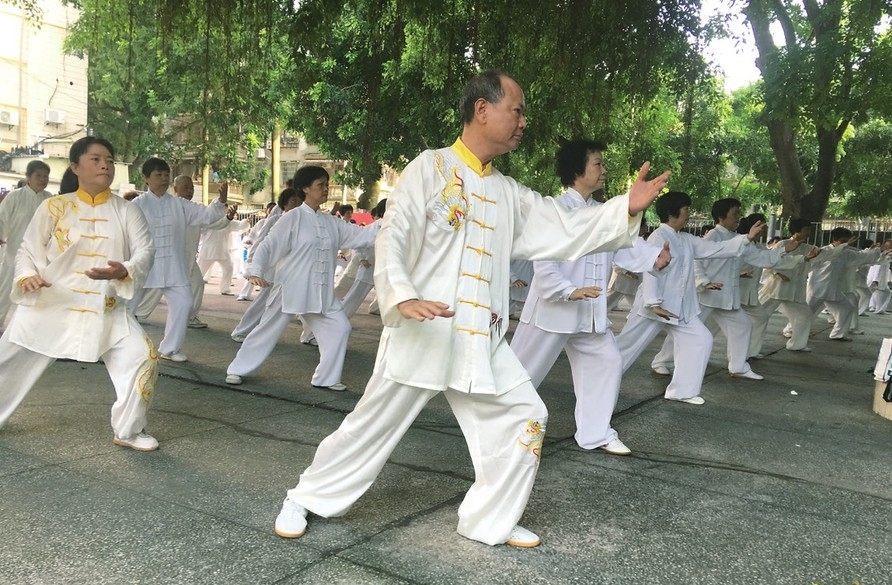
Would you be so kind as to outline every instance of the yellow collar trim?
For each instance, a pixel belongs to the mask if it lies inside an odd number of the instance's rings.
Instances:
[[[459,137],[451,147],[451,148],[467,166],[480,176],[484,177],[492,175],[492,163],[490,162],[484,165],[464,144]]]
[[[93,196],[81,189],[77,189],[76,193],[77,198],[87,204],[94,206],[102,204],[108,201],[113,196],[109,188]]]

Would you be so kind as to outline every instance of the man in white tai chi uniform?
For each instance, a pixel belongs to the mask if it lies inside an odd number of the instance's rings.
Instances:
[[[70,149],[71,168],[80,182],[77,191],[48,199],[38,207],[26,231],[16,260],[14,300],[18,307],[7,330],[0,340],[0,424],[1,428],[47,368],[58,358],[90,362],[103,361],[113,383],[117,398],[110,411],[115,444],[141,451],[157,450],[158,441],[144,432],[146,412],[157,381],[157,356],[154,347],[123,302],[139,290],[152,264],[154,251],[151,235],[141,210],[109,191],[115,172],[113,147],[107,140],[88,136],[75,142]]]
[[[526,127],[524,93],[513,79],[492,70],[475,76],[465,88],[460,104],[463,134],[451,147],[423,152],[406,167],[388,202],[387,212],[376,242],[375,282],[384,327],[373,374],[359,403],[337,430],[320,444],[313,462],[287,496],[274,527],[278,536],[295,539],[305,533],[307,510],[324,517],[343,515],[372,483],[404,433],[427,402],[441,392],[445,394],[469,445],[476,478],[459,509],[458,533],[490,545],[506,543],[525,548],[539,545],[538,536],[518,526],[536,476],[547,416],[546,408],[504,338],[508,325],[510,256],[532,259],[574,258],[595,251],[629,246],[637,232],[641,213],[665,185],[668,172],[647,183],[645,163],[628,196],[617,197],[599,208],[570,211],[493,170],[492,159],[517,148]]]

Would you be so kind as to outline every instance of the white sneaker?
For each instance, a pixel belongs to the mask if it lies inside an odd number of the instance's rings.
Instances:
[[[188,361],[187,356],[177,351],[166,354],[161,352],[159,355],[159,358],[175,362],[180,363]]]
[[[157,440],[143,430],[131,437],[127,438],[121,438],[115,437],[112,442],[117,445],[130,448],[138,451],[147,452],[153,451],[159,449],[159,444]]]
[[[653,372],[657,375],[662,376],[670,376],[671,372],[668,367],[659,365],[652,368]]]
[[[514,527],[508,539],[505,544],[516,547],[523,548],[533,548],[539,546],[541,543],[541,539],[536,534],[518,525]]]
[[[208,327],[207,323],[201,321],[196,317],[192,317],[187,326],[189,328],[206,328]]]
[[[764,380],[763,376],[757,374],[751,370],[741,373],[732,373],[730,374],[732,378],[738,378],[757,381],[760,380]]]
[[[618,438],[616,438],[605,445],[600,446],[599,448],[609,454],[622,456],[631,455],[631,450]]]
[[[243,335],[232,335],[231,338],[234,341],[238,343],[243,343],[247,337]]]
[[[347,388],[347,386],[341,383],[337,383],[329,386],[323,386],[313,385],[314,388],[331,390],[334,391],[345,391]]]
[[[318,347],[318,343],[314,336],[313,338],[302,342],[303,344]]]
[[[233,385],[240,385],[243,381],[241,376],[237,375],[227,375],[225,379],[225,383]]]
[[[283,503],[282,509],[276,519],[274,532],[279,536],[285,538],[299,538],[305,534],[307,525],[306,516],[308,511],[298,504],[286,498]]]
[[[695,396],[693,397],[680,399],[670,398],[668,399],[671,400],[682,402],[694,405],[703,405],[706,401],[700,396]]]

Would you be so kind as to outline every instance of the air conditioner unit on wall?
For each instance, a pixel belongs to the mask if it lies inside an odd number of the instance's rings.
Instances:
[[[45,109],[45,120],[47,124],[60,124],[64,122],[65,116],[64,112],[58,110],[50,109]]]
[[[19,113],[15,111],[8,110],[2,109],[0,112],[0,125],[14,126],[19,124]]]

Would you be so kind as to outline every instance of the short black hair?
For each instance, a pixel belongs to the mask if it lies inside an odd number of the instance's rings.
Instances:
[[[733,207],[740,208],[742,205],[739,200],[732,198],[725,198],[715,201],[711,210],[712,219],[717,223],[726,217]]]
[[[94,136],[86,136],[74,142],[71,147],[69,153],[69,161],[72,163],[78,163],[81,156],[88,150],[91,145],[98,144],[105,147],[114,159],[115,155],[115,150],[111,143],[106,139]]]
[[[277,203],[278,207],[284,210],[287,205],[292,198],[299,198],[302,202],[304,197],[300,197],[296,190],[291,188],[287,188],[282,191],[279,195]],[[300,195],[304,195],[301,190]]]
[[[33,173],[40,170],[50,173],[50,168],[48,164],[41,160],[31,160],[26,167],[26,177],[30,177]]]
[[[595,152],[604,152],[607,147],[605,143],[596,140],[578,139],[565,142],[559,149],[556,155],[555,166],[556,173],[560,179],[562,185],[570,187],[579,177],[584,175],[589,154]]]
[[[830,231],[830,238],[831,242],[851,239],[853,235],[852,231],[844,227],[837,227]]]
[[[689,207],[691,204],[691,198],[687,193],[678,191],[669,191],[657,199],[655,205],[656,212],[661,221],[665,223],[673,216],[678,217],[683,207]]]
[[[795,234],[801,231],[803,228],[812,226],[812,222],[810,220],[803,218],[794,218],[789,221],[788,226],[788,230],[791,235]]]
[[[141,170],[143,177],[149,177],[154,171],[166,171],[170,173],[171,169],[168,163],[162,159],[155,157],[151,157],[144,162]]]
[[[465,84],[459,105],[459,113],[463,124],[469,124],[474,118],[475,105],[478,99],[483,99],[491,103],[498,103],[504,96],[504,90],[502,86],[502,78],[504,74],[494,69],[489,69],[474,76]]]
[[[302,200],[306,198],[303,189],[309,187],[318,179],[329,179],[329,174],[323,167],[312,165],[308,165],[299,168],[295,173],[293,179],[293,189],[298,192],[302,196]]]

